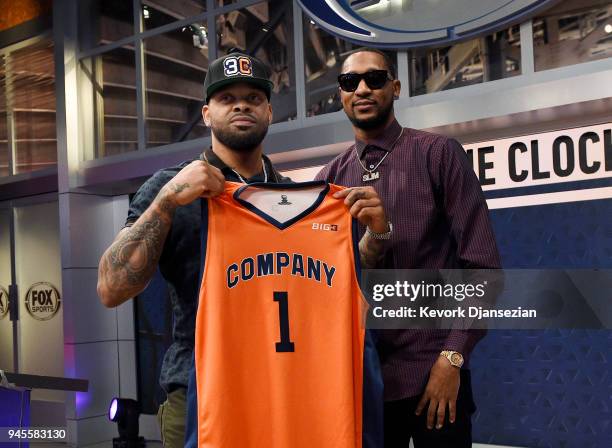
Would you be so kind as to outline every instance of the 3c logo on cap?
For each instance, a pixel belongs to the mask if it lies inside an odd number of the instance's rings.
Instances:
[[[250,59],[246,57],[229,57],[224,60],[224,76],[234,76],[239,74],[246,76],[252,76],[252,64]]]

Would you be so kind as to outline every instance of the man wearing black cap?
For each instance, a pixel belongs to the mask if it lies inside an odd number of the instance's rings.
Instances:
[[[173,341],[164,358],[159,382],[167,393],[167,401],[160,406],[158,414],[164,447],[182,447],[184,443],[186,404],[186,391],[193,354],[200,254],[201,206],[198,197],[211,198],[222,193],[225,180],[247,183],[256,182],[291,182],[276,171],[263,152],[262,143],[272,119],[272,108],[269,101],[272,87],[268,70],[262,62],[246,54],[235,52],[211,62],[205,81],[206,104],[202,110],[203,119],[212,131],[212,148],[203,152],[198,159],[156,172],[136,193],[131,203],[126,224],[103,255],[99,266],[98,293],[104,306],[114,307],[139,294],[153,277],[158,266],[168,284],[173,312]],[[387,225],[380,199],[371,190],[356,191],[344,201],[351,207],[351,213],[375,232]],[[370,258],[376,256],[377,241],[364,237],[360,245],[363,260],[367,266]]]

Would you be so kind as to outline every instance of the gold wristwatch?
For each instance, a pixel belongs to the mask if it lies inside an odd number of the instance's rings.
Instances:
[[[456,367],[461,368],[464,362],[464,358],[463,357],[459,352],[453,351],[449,351],[445,350],[440,353],[441,356],[443,356],[449,360],[450,364]]]

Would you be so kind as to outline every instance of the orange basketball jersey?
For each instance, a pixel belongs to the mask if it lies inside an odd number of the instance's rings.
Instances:
[[[239,184],[226,182],[225,192],[219,197],[203,202],[205,229],[202,276],[196,325],[195,351],[198,446],[220,448],[362,448],[364,381],[364,323],[365,303],[358,284],[358,258],[355,223],[342,199],[334,199],[331,194],[343,188],[321,182],[294,184]]]

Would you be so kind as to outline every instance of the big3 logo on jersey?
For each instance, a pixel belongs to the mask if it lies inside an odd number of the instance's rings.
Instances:
[[[252,65],[251,61],[248,57],[242,56],[239,57],[232,56],[225,58],[223,63],[224,67],[224,75],[227,77],[238,75],[247,76],[252,76]]]

